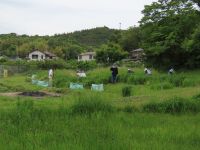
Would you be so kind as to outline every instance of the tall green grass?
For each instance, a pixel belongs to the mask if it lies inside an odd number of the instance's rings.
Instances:
[[[200,135],[200,119],[199,115],[192,115],[176,116],[161,114],[131,113],[115,112],[110,113],[108,106],[104,107],[105,104],[98,106],[91,105],[91,102],[83,104],[83,105],[78,102],[73,104],[68,108],[61,107],[57,109],[52,109],[39,107],[36,107],[33,101],[27,101],[23,102],[19,99],[16,108],[8,112],[4,112],[0,111],[0,149],[21,149],[19,150],[36,149],[53,150],[57,149],[64,150],[68,149],[73,150],[81,149],[79,150],[88,149],[96,150],[105,149],[113,149],[117,150],[124,149],[124,150],[135,149],[198,149],[200,145],[199,139]],[[94,106],[98,110],[91,110],[90,106]],[[90,115],[81,115],[89,113],[84,110],[90,110]],[[103,111],[108,111],[107,116]],[[72,111],[76,115],[71,115]]]
[[[162,113],[170,113],[174,114],[181,113],[196,113],[200,112],[200,103],[196,102],[192,100],[187,100],[183,98],[177,97],[175,97],[169,100],[158,103],[156,102],[152,102],[143,106],[143,110],[147,112]]]
[[[107,113],[112,112],[114,111],[114,107],[110,104],[104,100],[103,99],[101,96],[97,95],[91,95],[89,96],[85,96],[79,97],[71,107],[70,110],[70,112],[73,116],[73,114],[86,115],[92,115],[90,114],[100,112]]]
[[[130,97],[132,94],[131,89],[132,91],[132,86],[126,86],[122,88],[122,96],[125,97]]]
[[[192,97],[194,101],[195,100],[200,102],[200,94],[196,94],[198,95],[195,95]]]

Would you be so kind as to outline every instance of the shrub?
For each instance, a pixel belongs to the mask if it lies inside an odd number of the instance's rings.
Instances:
[[[77,69],[85,70],[85,71],[96,68],[97,66],[96,62],[94,61],[79,61],[77,64]]]
[[[118,80],[118,81],[126,83],[129,83],[128,80],[131,76],[132,78],[132,75],[124,74],[123,73],[117,76]],[[112,78],[110,75],[110,80],[111,82],[111,78]]]
[[[122,88],[122,95],[123,97],[127,97],[131,96],[131,92],[132,88],[131,86],[126,86]]]
[[[130,75],[132,76],[128,76],[127,83],[132,84],[139,85],[143,85],[147,82],[148,78],[150,79],[150,77],[148,77],[144,75]]]
[[[122,110],[125,112],[129,113],[133,113],[138,111],[135,107],[131,106],[127,106]]]
[[[173,85],[167,82],[163,83],[162,83],[161,87],[162,85],[162,89],[172,89],[173,87]]]
[[[87,97],[83,96],[85,97],[79,97],[79,99],[71,106],[70,110],[71,114],[85,115],[89,115],[93,113],[99,112],[110,113],[108,112],[113,112],[114,110],[114,108],[109,104],[104,101],[103,100],[102,98],[96,95],[96,96]]]
[[[172,89],[174,87],[171,83],[167,82],[163,82],[165,83],[156,84],[151,86],[151,89],[155,90],[159,90]]]
[[[48,69],[53,68],[58,69],[62,69],[66,68],[67,64],[63,59],[56,59],[58,60],[53,60],[37,61],[29,61],[25,60],[9,61],[5,62],[4,65],[13,66],[14,66],[18,69],[21,69],[18,72],[21,70],[26,72],[29,71],[41,69]]]
[[[77,82],[78,78],[77,79],[76,73],[70,70],[71,71],[67,70],[56,70],[54,76],[53,82],[53,86],[57,88],[66,88],[69,84],[71,82]]]
[[[174,86],[171,84],[167,82],[166,82],[162,84],[162,88],[165,89],[172,89]]]
[[[87,86],[91,86],[91,84],[103,84],[101,83],[105,84],[109,83],[109,78],[110,74],[109,70],[101,69],[94,69],[96,70],[92,70],[87,73],[87,78],[83,78],[79,81],[85,84]]]
[[[32,117],[31,117],[33,114],[34,106],[33,108],[34,104],[33,101],[29,101],[25,100],[27,101],[21,101],[23,102],[18,101],[17,104],[16,109],[12,110],[14,112],[10,114],[14,114],[10,116],[11,118],[12,123],[15,124],[21,124],[22,126],[26,124],[26,123],[30,123],[32,121]]]
[[[26,90],[25,87],[21,86],[23,85],[19,86],[20,85],[16,86],[12,86],[1,83],[0,84],[0,91],[3,92],[13,91],[17,92]]]
[[[4,63],[8,61],[8,58],[6,57],[1,56],[0,59],[0,63]]]
[[[200,112],[199,104],[194,102],[195,101],[186,100],[182,98],[174,97],[176,98],[170,99],[170,100],[158,103],[153,102],[148,104],[144,106],[143,105],[143,110],[147,112],[151,112],[164,113],[173,113],[171,114],[182,113],[191,112],[193,113]]]
[[[0,86],[0,92],[8,92],[9,90],[9,88],[4,86]]]
[[[171,84],[172,84],[176,87],[181,87],[183,84],[184,78],[185,80],[185,76],[181,75],[172,75],[169,80]]]
[[[24,101],[22,102],[18,101],[17,103],[17,107],[16,108],[18,112],[25,112],[33,110],[33,105],[34,105],[33,101]]]
[[[68,69],[78,69],[86,71],[93,69],[97,67],[97,65],[96,61],[79,61],[79,62],[76,60],[70,60],[68,61],[67,62],[65,68]]]
[[[68,82],[70,82],[67,80],[69,79],[63,76],[59,76],[59,77],[54,78],[53,82],[53,86],[58,88],[65,87],[66,87]]]
[[[66,68],[67,65],[65,61],[61,59],[57,59],[56,61],[54,60],[49,60],[41,61],[37,61],[37,64],[38,68],[43,69],[48,69],[53,68],[58,69],[62,69]]]
[[[182,85],[184,87],[191,87],[195,86],[195,84],[194,80],[190,79],[184,79]]]
[[[162,82],[166,81],[167,83],[169,80],[169,75],[161,75],[163,74],[159,75],[159,81]]]
[[[192,98],[195,100],[199,100],[200,102],[200,94],[196,94],[198,95],[194,95]]]

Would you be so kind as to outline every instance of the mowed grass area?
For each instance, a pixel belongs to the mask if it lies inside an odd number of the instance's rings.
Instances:
[[[178,73],[172,79],[165,73],[160,73],[154,70],[152,77],[147,77],[143,75],[143,69],[135,69],[135,73],[129,77],[126,72],[128,68],[119,68],[120,75],[118,84],[110,84],[108,80],[110,73],[109,68],[100,68],[87,72],[88,77],[85,79],[77,79],[74,71],[68,70],[56,70],[54,88],[45,88],[32,85],[30,81],[30,75],[20,74],[0,79],[0,92],[27,91],[43,91],[58,92],[63,95],[60,97],[47,97],[39,99],[28,97],[10,97],[0,96],[0,149],[51,149],[79,149],[83,150],[94,149],[182,149],[199,149],[200,145],[200,116],[199,109],[200,80],[199,75],[200,71],[194,71]],[[180,97],[177,103],[172,103],[172,107],[168,108],[175,110],[181,108],[181,112],[175,113],[146,112],[143,108],[149,104],[154,104],[165,102],[176,97]],[[98,83],[104,83],[105,92],[99,92],[91,91],[89,86],[91,82]],[[67,88],[70,82],[75,82],[84,83],[85,90],[71,90]],[[127,86],[132,86],[130,97],[122,97],[122,88]],[[37,71],[37,77],[41,80],[47,80],[47,71]],[[189,103],[181,103],[182,99]],[[199,98],[193,100],[194,95]],[[193,104],[187,108],[187,104]]]

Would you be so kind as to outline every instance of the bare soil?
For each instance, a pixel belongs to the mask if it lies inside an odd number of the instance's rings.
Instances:
[[[57,94],[48,92],[32,91],[34,92],[14,92],[4,93],[0,93],[0,96],[17,97],[16,96],[33,97],[37,98],[50,97],[59,97],[60,95],[61,94]]]

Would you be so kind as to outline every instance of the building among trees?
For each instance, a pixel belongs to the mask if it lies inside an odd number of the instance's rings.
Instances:
[[[34,60],[38,61],[43,60],[52,60],[57,58],[58,57],[54,54],[46,51],[44,52],[38,51],[40,50],[36,50],[30,53],[29,54],[28,56],[29,60]]]
[[[87,53],[82,53],[78,55],[78,61],[90,61],[94,60],[94,58],[96,55],[96,53],[94,52],[85,52]]]
[[[139,48],[140,49],[137,49],[130,51],[130,58],[135,61],[142,61],[144,58],[145,54],[143,49]]]

